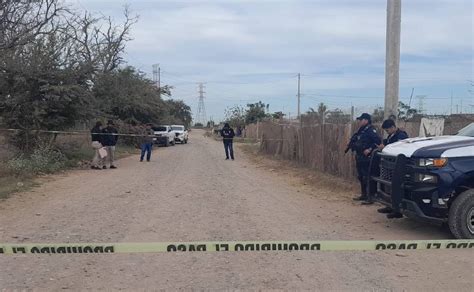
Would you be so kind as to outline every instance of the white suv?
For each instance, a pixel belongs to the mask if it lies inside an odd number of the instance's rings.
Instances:
[[[171,126],[165,125],[161,125],[153,128],[155,136],[158,137],[153,139],[155,144],[159,144],[164,145],[166,148],[170,145],[175,145],[175,133],[172,129]]]
[[[188,131],[186,130],[184,125],[172,125],[171,127],[173,131],[175,134],[175,138],[174,138],[176,142],[179,142],[183,144],[187,144],[188,140]]]

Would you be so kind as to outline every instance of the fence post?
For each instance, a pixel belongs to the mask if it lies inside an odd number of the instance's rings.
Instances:
[[[325,172],[325,141],[324,137],[325,131],[325,125],[323,122],[321,125],[321,146],[322,154],[321,152],[322,160],[322,167],[321,171],[324,172]]]
[[[256,134],[257,142],[259,142],[259,121],[257,120],[256,130]]]

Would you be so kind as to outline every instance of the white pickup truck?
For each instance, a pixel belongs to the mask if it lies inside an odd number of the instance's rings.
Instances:
[[[171,127],[172,126],[166,125],[161,125],[153,128],[156,138],[154,138],[154,144],[163,145],[167,147],[170,145],[175,145],[175,133]]]
[[[187,144],[188,140],[188,131],[186,130],[184,125],[172,125],[171,127],[175,134],[175,142],[179,142],[182,144]]]

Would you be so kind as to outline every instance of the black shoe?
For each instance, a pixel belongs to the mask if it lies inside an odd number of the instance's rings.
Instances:
[[[225,160],[229,160],[228,156]]]
[[[140,160],[140,162],[143,162],[143,160]]]
[[[404,216],[401,213],[397,212],[393,212],[388,214],[387,213],[387,218],[390,219],[398,218],[402,218]]]
[[[364,201],[368,200],[368,197],[363,195],[355,198],[352,199],[355,201]]]
[[[111,164],[110,169],[116,169],[117,167],[113,165],[112,166]]]
[[[389,207],[383,207],[385,208],[381,208],[377,210],[377,212],[385,214],[392,213],[393,211],[393,209]]]
[[[147,160],[147,162],[150,162],[150,160]]]
[[[375,203],[371,200],[365,200],[367,201],[363,201],[362,200],[361,205],[371,205]]]
[[[102,169],[107,169],[107,167],[105,166],[103,166]]]

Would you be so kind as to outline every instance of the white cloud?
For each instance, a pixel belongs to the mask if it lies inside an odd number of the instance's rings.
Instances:
[[[261,96],[274,96],[275,101],[294,95],[295,81],[288,76],[288,81],[265,84],[261,82],[280,79],[276,73],[312,73],[323,72],[315,77],[305,79],[304,87],[312,91],[336,90],[345,91],[352,90],[383,93],[385,57],[386,1],[374,0],[352,1],[345,0],[243,1],[133,1],[130,6],[141,15],[140,21],[133,29],[133,40],[126,49],[131,62],[149,72],[153,63],[161,63],[164,71],[175,72],[176,76],[164,75],[164,80],[174,83],[186,81],[209,81],[208,88],[209,100],[220,100],[219,93],[224,91],[231,101],[234,95],[249,99]],[[473,9],[471,0],[411,0],[402,2],[402,41],[401,88],[422,86],[436,92],[441,85],[447,87],[459,85],[467,79],[473,79]],[[85,6],[119,16],[122,5],[114,1],[94,0],[78,0]],[[187,84],[176,88],[177,95],[192,96],[193,85]],[[207,109],[216,116],[223,112],[222,101]],[[234,83],[255,83],[235,85],[223,82]],[[333,71],[340,74],[325,73]],[[259,73],[251,76],[246,74]]]

